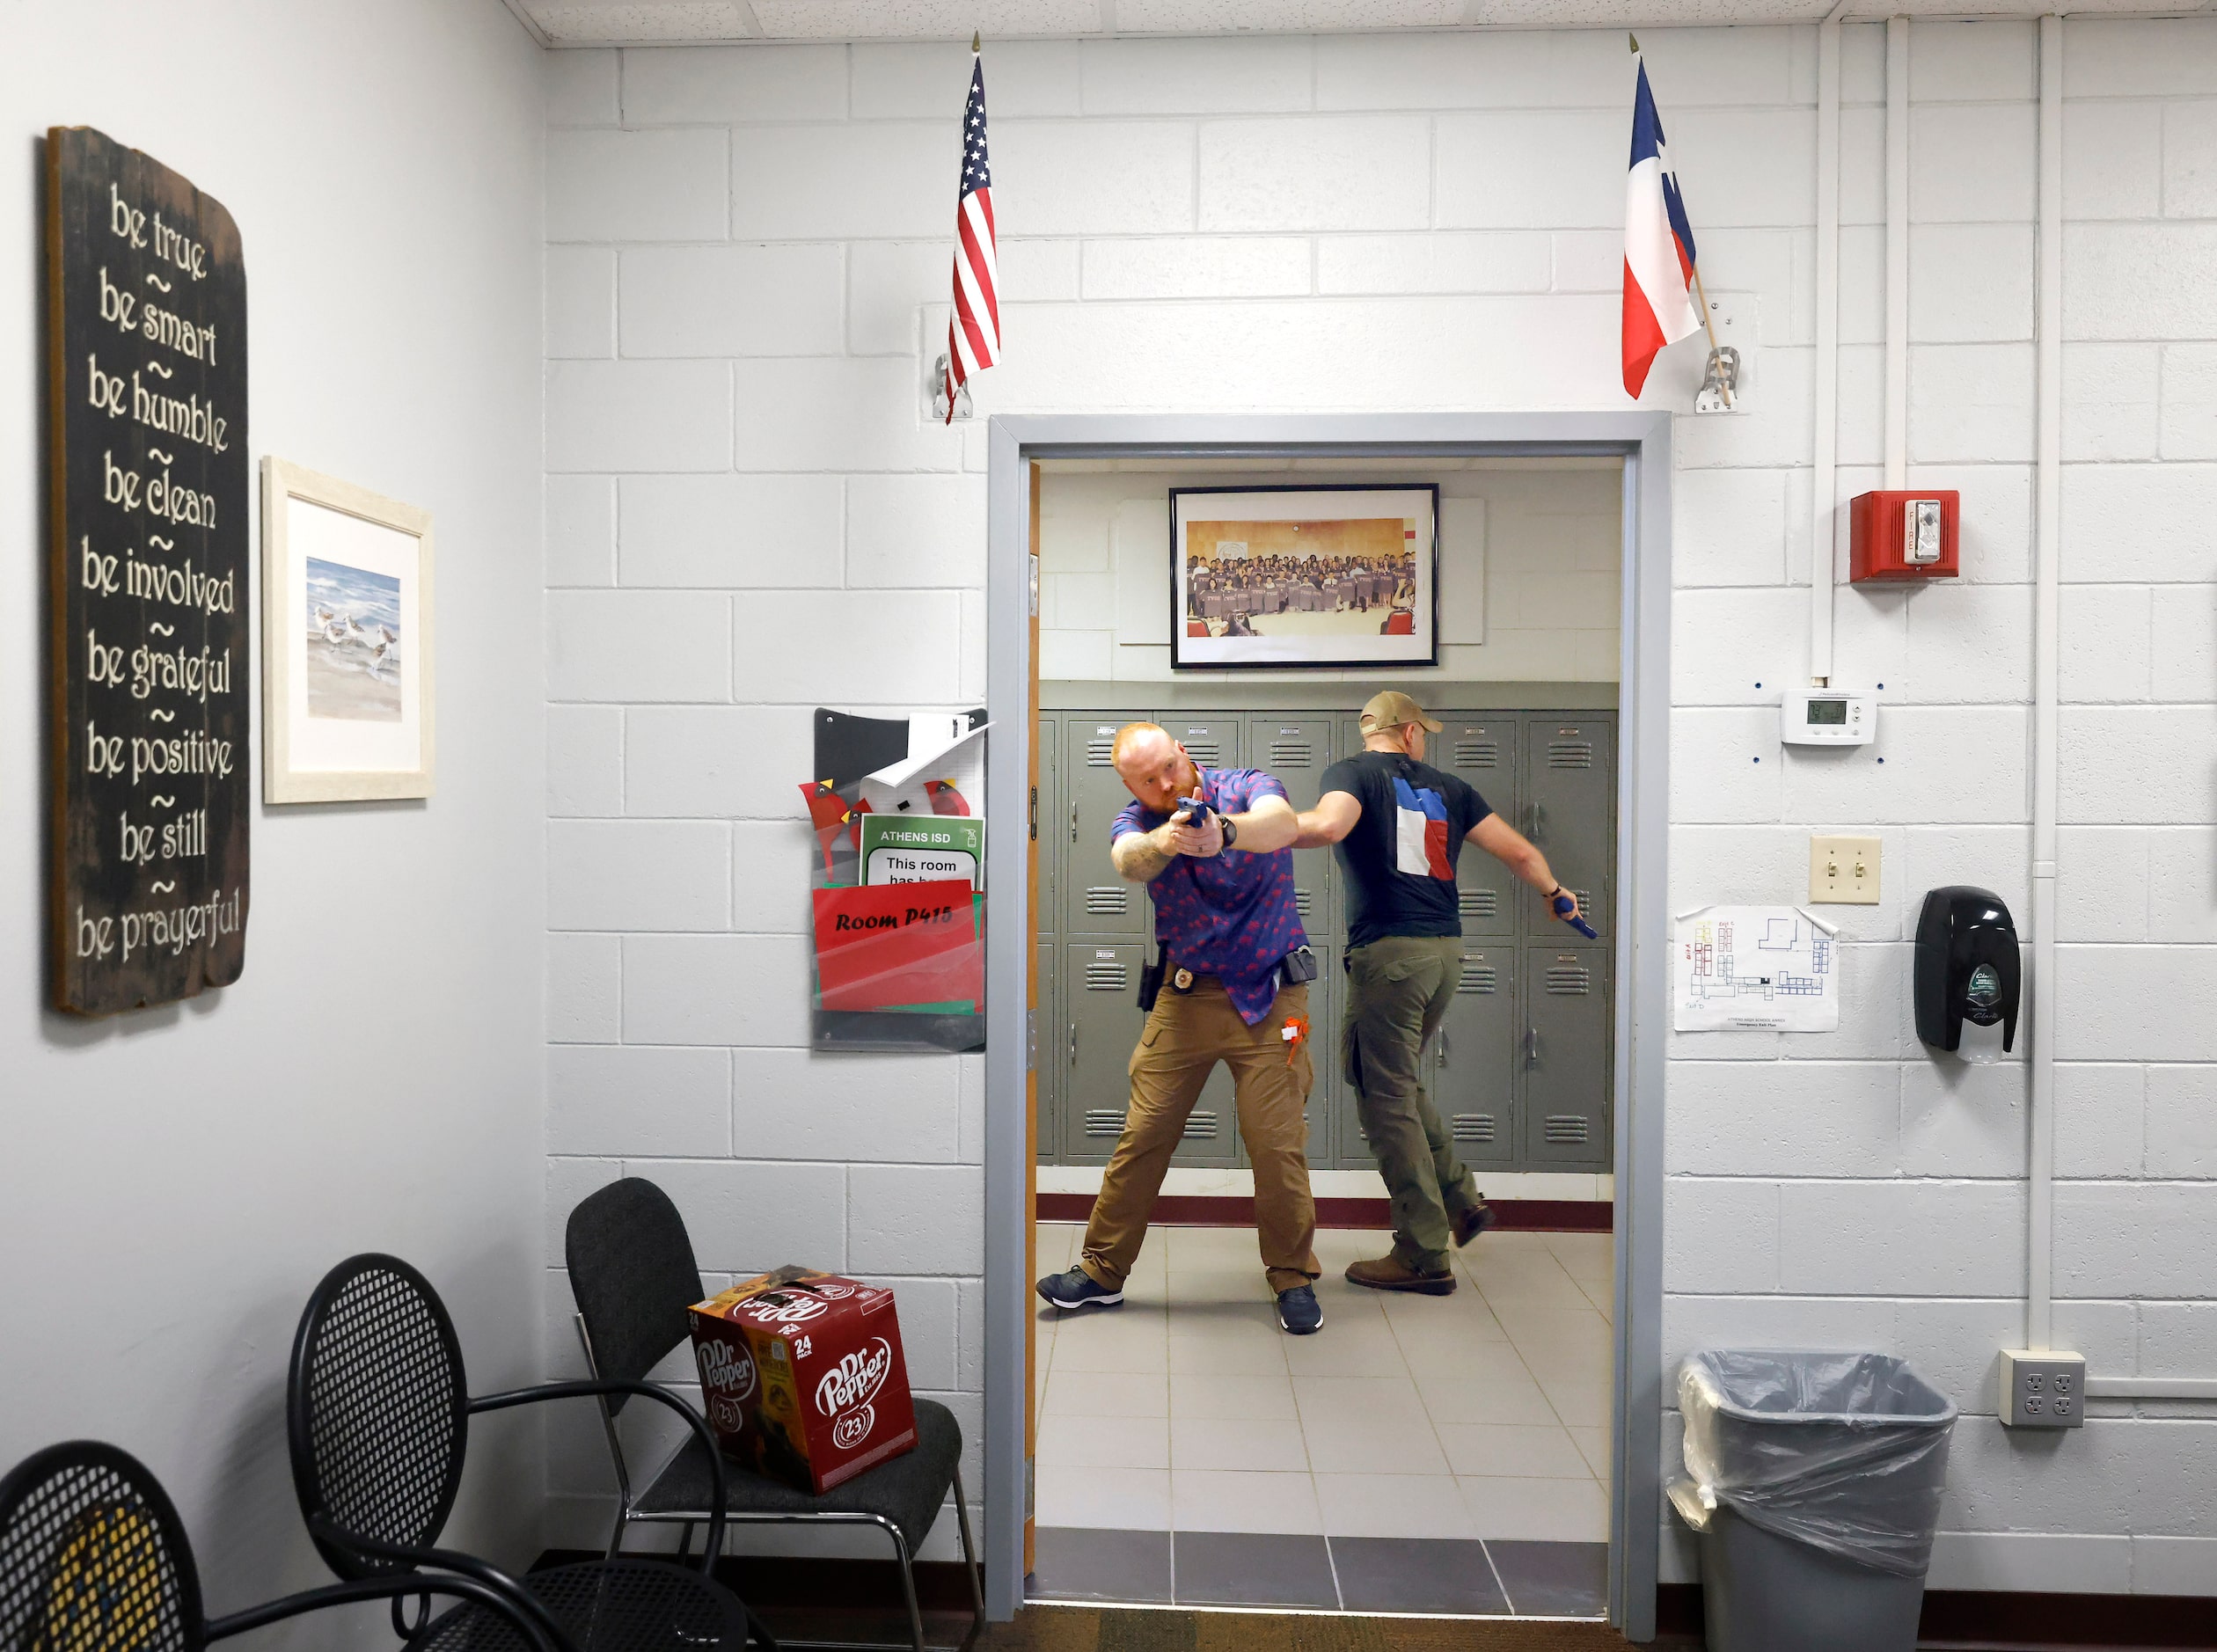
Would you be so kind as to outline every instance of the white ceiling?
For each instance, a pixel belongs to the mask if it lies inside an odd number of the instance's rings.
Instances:
[[[545,43],[557,47],[723,43],[759,40],[953,40],[980,28],[990,38],[1057,38],[1422,30],[1450,28],[1637,26],[1814,22],[1827,15],[1833,0],[507,0],[510,7]],[[2055,8],[2031,0],[1846,0],[1851,16],[2030,17]],[[2142,0],[2069,0],[2070,12],[2176,16],[2217,10],[2217,0],[2169,7]]]

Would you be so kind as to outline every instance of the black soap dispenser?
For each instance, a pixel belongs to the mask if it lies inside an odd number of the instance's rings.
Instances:
[[[1916,933],[1913,995],[1917,1036],[1928,1046],[1979,1060],[1979,1054],[1964,1048],[1964,1022],[1982,1029],[2001,1025],[2001,1050],[2011,1049],[2019,1008],[2022,974],[2018,937],[2006,903],[1990,891],[1972,886],[1950,886],[1934,889],[1926,895]],[[1992,1058],[1990,1040],[1979,1039],[1987,1060]]]

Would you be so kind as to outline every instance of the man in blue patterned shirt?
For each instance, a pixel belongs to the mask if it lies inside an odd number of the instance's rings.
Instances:
[[[1259,1248],[1284,1329],[1299,1335],[1322,1325],[1312,1284],[1321,1271],[1313,1250],[1314,1209],[1308,1179],[1304,1107],[1313,1082],[1307,981],[1315,971],[1295,906],[1290,849],[1299,825],[1282,785],[1261,770],[1198,769],[1182,747],[1155,724],[1132,723],[1117,733],[1111,760],[1134,799],[1111,823],[1111,859],[1121,878],[1148,884],[1166,975],[1130,1061],[1127,1118],[1089,1221],[1080,1264],[1039,1283],[1042,1297],[1065,1310],[1118,1303],[1145,1239],[1151,1210],[1197,1096],[1219,1060],[1233,1070],[1240,1131],[1253,1166]],[[1206,812],[1178,813],[1187,799],[1206,805]]]

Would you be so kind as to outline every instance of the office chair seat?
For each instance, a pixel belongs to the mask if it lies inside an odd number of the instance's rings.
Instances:
[[[918,1437],[915,1451],[879,1465],[817,1496],[759,1475],[727,1460],[728,1515],[736,1519],[769,1517],[875,1517],[896,1526],[912,1553],[921,1544],[937,1517],[961,1453],[960,1427],[946,1406],[920,1397],[913,1400]],[[657,1474],[633,1506],[639,1515],[706,1517],[712,1496],[707,1451],[696,1436]]]

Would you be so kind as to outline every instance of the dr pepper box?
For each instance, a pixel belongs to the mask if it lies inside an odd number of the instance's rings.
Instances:
[[[709,1422],[728,1455],[765,1475],[818,1495],[916,1445],[914,1414],[892,1291],[790,1264],[733,1287],[691,1308],[693,1340]]]

